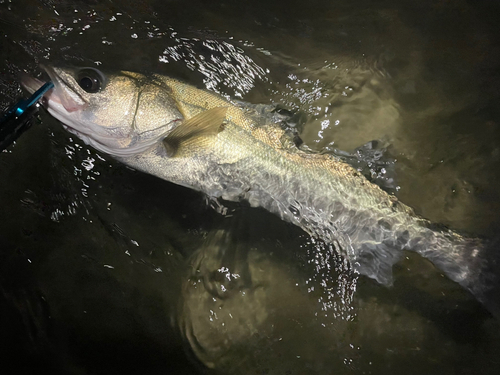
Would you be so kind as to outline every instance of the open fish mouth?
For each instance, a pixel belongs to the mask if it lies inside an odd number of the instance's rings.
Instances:
[[[45,65],[40,65],[43,72],[40,78],[34,77],[25,72],[20,72],[20,79],[21,85],[28,93],[32,94],[46,83],[51,81],[55,86],[46,92],[39,101],[53,116],[60,120],[63,128],[83,139],[89,140],[93,135],[92,130],[82,126],[73,126],[73,121],[67,121],[72,112],[86,108],[88,104],[72,87],[71,83],[65,81],[57,72],[56,68]]]
[[[21,84],[23,88],[31,94],[40,88],[44,84],[49,81],[53,81],[54,87],[42,96],[42,103],[46,108],[50,107],[50,102],[62,105],[67,112],[73,112],[85,108],[88,104],[76,91],[72,89],[72,85],[59,76],[54,68],[50,66],[41,65],[41,67],[44,72],[45,79],[40,79],[33,77],[26,73],[21,73]]]

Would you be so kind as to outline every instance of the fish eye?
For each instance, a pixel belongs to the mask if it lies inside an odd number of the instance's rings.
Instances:
[[[76,80],[78,84],[82,89],[88,93],[95,93],[99,91],[103,86],[104,81],[102,73],[94,69],[90,68],[86,68],[79,71],[77,75]]]

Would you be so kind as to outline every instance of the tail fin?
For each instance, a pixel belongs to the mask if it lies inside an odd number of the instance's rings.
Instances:
[[[410,248],[428,259],[448,277],[470,291],[495,317],[500,319],[500,249],[498,242],[489,242],[476,238],[470,238],[464,237],[450,230],[441,230],[435,231],[428,228],[426,232],[415,244],[410,244]]]

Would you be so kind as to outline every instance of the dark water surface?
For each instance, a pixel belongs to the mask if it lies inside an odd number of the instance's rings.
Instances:
[[[42,110],[34,127],[0,157],[0,373],[5,374],[464,374],[500,374],[500,323],[461,287],[448,280],[427,261],[411,253],[394,267],[395,283],[390,289],[353,273],[330,247],[314,242],[300,230],[263,211],[225,202],[207,202],[203,195],[132,170],[98,153],[64,131],[59,123]],[[496,238],[500,227],[500,10],[495,1],[278,1],[128,1],[0,0],[0,103],[3,110],[21,95],[17,74],[23,70],[37,75],[39,63],[58,61],[110,70],[124,69],[170,75],[231,97],[254,103],[280,104],[303,115],[302,138],[312,149],[349,152],[375,139],[384,150],[385,171],[370,164],[375,179],[426,218],[473,236]],[[366,148],[358,156],[366,164],[373,160]]]

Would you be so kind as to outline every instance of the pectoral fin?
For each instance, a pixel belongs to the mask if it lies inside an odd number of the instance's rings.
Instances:
[[[163,141],[166,151],[167,149],[168,156],[172,157],[178,154],[179,149],[190,146],[194,146],[204,141],[209,137],[215,135],[221,131],[223,127],[223,123],[226,117],[227,107],[217,107],[203,112],[185,121],[171,132]]]

